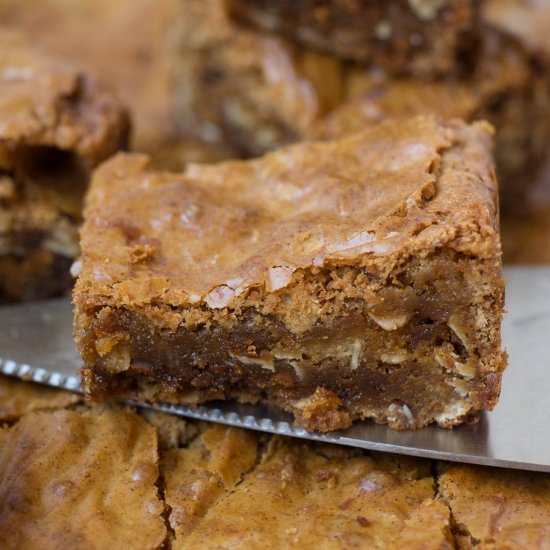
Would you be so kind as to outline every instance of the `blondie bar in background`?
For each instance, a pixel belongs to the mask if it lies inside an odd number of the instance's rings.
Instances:
[[[174,67],[176,112],[179,116],[182,132],[215,143],[221,143],[239,156],[253,156],[290,142],[340,136],[386,120],[431,113],[444,117],[458,117],[469,121],[486,119],[496,127],[496,162],[504,213],[514,216],[527,213],[526,196],[539,174],[550,147],[550,75],[548,61],[539,47],[503,25],[496,25],[492,19],[479,17],[476,10],[482,4],[463,2],[411,3],[402,2],[368,3],[378,8],[360,10],[357,3],[330,3],[321,3],[325,10],[306,10],[308,2],[292,3],[292,11],[286,3],[233,1],[231,11],[227,3],[217,0],[198,2],[187,0],[185,15],[178,24],[181,54]],[[410,21],[416,16],[419,23],[416,36],[423,38],[423,51],[407,50],[413,60],[429,51],[435,60],[438,40],[431,42],[428,36],[439,25],[441,36],[449,36],[447,24],[460,19],[462,31],[453,34],[453,62],[443,76],[436,71],[419,76],[413,71],[397,71],[374,54],[352,62],[344,60],[328,48],[321,48],[309,34],[304,39],[300,18],[325,18],[322,24],[337,25],[337,20],[330,17],[345,6],[359,10],[357,17],[367,29],[367,18],[372,17],[372,26],[394,16]],[[419,5],[433,5],[431,12]],[[390,56],[391,48],[380,48]],[[430,18],[422,21],[421,14]],[[408,11],[408,17],[399,12]]]
[[[79,254],[78,229],[81,219],[82,201],[93,167],[127,144],[129,124],[126,112],[112,93],[85,74],[28,46],[22,39],[11,34],[0,34],[0,302],[42,298],[61,294],[72,287],[72,278],[69,271],[70,265]]]
[[[179,21],[186,6],[179,0],[24,0],[0,0],[0,28],[16,29],[42,51],[57,55],[111,86],[131,111],[132,123],[131,148],[150,154],[159,168],[181,169],[187,161],[202,162],[223,160],[229,156],[222,145],[205,142],[192,136],[182,136],[174,112],[172,85],[172,68],[175,60]]]
[[[409,74],[415,76],[427,77],[460,72],[464,56],[473,54],[475,47],[474,31],[482,2],[475,0],[439,0],[435,1],[379,0],[370,1],[350,0],[228,0],[230,13],[239,22],[262,31],[280,34],[306,48],[356,62],[376,64],[393,74]]]

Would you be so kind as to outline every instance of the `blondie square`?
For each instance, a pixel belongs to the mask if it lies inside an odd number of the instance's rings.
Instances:
[[[438,497],[450,508],[454,521],[454,536],[459,550],[470,550],[474,548],[482,550],[548,548],[550,544],[550,474],[466,465],[439,465],[443,472],[438,478]]]
[[[69,267],[79,253],[78,228],[81,218],[82,199],[93,167],[126,145],[129,125],[126,112],[113,95],[85,74],[31,48],[16,35],[0,33],[0,302],[46,297],[60,294],[69,289],[72,283]]]
[[[347,100],[327,115],[315,121],[310,134],[321,139],[342,136],[387,119],[398,119],[415,115],[435,113],[442,118],[457,117],[468,121],[487,120],[495,127],[495,159],[503,213],[516,217],[526,210],[528,194],[540,177],[548,156],[550,145],[550,119],[546,114],[550,109],[550,81],[547,64],[513,37],[495,28],[486,28],[480,42],[477,62],[467,78],[441,80],[428,82],[408,77],[393,77],[374,71],[354,71],[347,76]]]
[[[435,421],[442,426],[457,424],[496,404],[505,360],[499,343],[503,301],[496,186],[491,151],[491,128],[485,123],[442,122],[428,116],[393,123],[384,123],[339,141],[297,144],[252,161],[230,161],[216,165],[190,165],[184,174],[154,172],[144,155],[119,155],[96,170],[87,201],[82,237],[82,270],[75,288],[75,339],[85,362],[81,379],[88,398],[120,397],[194,405],[213,399],[266,400],[294,413],[298,423],[308,429],[326,431],[349,426],[354,419],[371,418],[395,428],[418,428]]]
[[[304,49],[281,37],[247,28],[232,20],[225,3],[220,0],[206,0],[202,2],[184,0],[185,5],[174,35],[179,55],[175,56],[173,71],[174,101],[178,123],[183,133],[233,149],[235,156],[254,156],[284,144],[300,140],[307,136],[311,125],[340,104],[344,98],[346,64],[338,59],[322,53]]]
[[[465,41],[475,48],[475,55],[465,57],[462,67],[439,79],[423,79],[405,74],[393,74],[381,69],[378,63],[357,64],[297,44],[284,36],[263,32],[235,21],[228,12],[226,3],[216,0],[209,0],[201,3],[188,2],[177,33],[181,52],[174,65],[174,96],[181,131],[233,151],[233,156],[250,157],[292,142],[340,137],[381,121],[423,114],[434,114],[442,118],[457,117],[468,121],[487,120],[495,127],[495,157],[504,213],[515,216],[524,211],[528,190],[537,179],[550,147],[550,81],[548,63],[532,44],[513,30],[484,20],[477,25],[475,39]],[[393,7],[401,2],[384,2]]]
[[[158,474],[157,439],[155,429],[133,412],[99,406],[87,409],[29,412],[10,428],[0,429],[0,545],[4,549],[27,548],[32,549],[125,547],[147,550],[161,547],[166,537],[166,528],[162,515],[165,510],[156,485]]]
[[[229,0],[229,11],[236,20],[259,30],[278,33],[305,47],[339,57],[363,63],[375,63],[391,73],[428,77],[458,72],[467,49],[473,45],[472,35],[477,24],[477,18],[480,2],[469,0],[452,0],[418,1],[398,0],[390,2],[383,0],[260,0]]]
[[[230,451],[250,448],[250,436],[243,430],[232,430],[219,426],[209,430],[191,448],[174,450],[161,468],[166,478],[166,500],[172,511],[170,517],[175,535],[172,545],[173,550],[204,548],[206,540],[211,548],[326,548],[331,549],[354,548],[369,548],[429,550],[450,550],[452,546],[449,509],[434,498],[434,482],[429,469],[429,462],[382,454],[368,455],[355,450],[316,445],[286,438],[272,437],[258,454],[257,462],[243,471],[244,461],[238,454],[230,461]],[[208,459],[212,455],[219,460]]]

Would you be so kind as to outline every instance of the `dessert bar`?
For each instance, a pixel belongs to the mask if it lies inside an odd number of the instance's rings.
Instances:
[[[389,2],[382,0],[366,1],[354,0],[229,0],[230,13],[236,20],[259,30],[280,34],[304,47],[362,63],[375,63],[391,73],[410,74],[416,76],[429,77],[459,71],[468,47],[472,48],[475,43],[472,39],[481,2],[472,0],[414,1],[400,0]]]
[[[344,98],[344,72],[346,64],[325,54],[301,49],[283,38],[249,29],[231,20],[224,2],[217,0],[197,2],[187,0],[183,15],[178,21],[177,39],[180,51],[174,62],[174,101],[181,131],[209,142],[218,143],[233,150],[235,156],[257,155],[283,144],[303,139],[314,122],[340,104]]]
[[[174,69],[177,110],[182,131],[233,150],[235,156],[253,156],[290,142],[341,136],[387,119],[433,113],[443,118],[456,117],[470,121],[486,119],[496,128],[496,162],[504,212],[516,215],[523,209],[528,189],[537,178],[550,146],[550,81],[547,62],[539,56],[531,44],[504,28],[495,28],[488,24],[479,25],[475,42],[476,55],[458,70],[444,78],[425,80],[405,75],[390,75],[376,64],[359,65],[297,45],[281,36],[265,33],[240,25],[231,18],[221,2],[212,0],[202,3],[190,2],[180,26],[181,54]]]
[[[32,49],[19,38],[10,34],[0,34],[0,302],[47,297],[60,294],[69,289],[73,283],[68,269],[79,253],[78,228],[81,218],[82,199],[93,167],[125,145],[128,134],[128,119],[125,111],[112,94],[86,75]]]
[[[172,510],[171,519],[182,518],[187,524],[171,522],[175,533],[173,548],[203,549],[206,539],[213,548],[260,548],[266,546],[277,548],[396,548],[441,550],[451,548],[450,513],[442,502],[434,500],[434,483],[427,462],[389,455],[367,455],[352,450],[329,446],[317,446],[286,438],[271,438],[255,464],[248,467],[252,471],[243,473],[241,482],[235,485],[234,474],[241,474],[242,467],[233,466],[228,457],[205,464],[201,456],[223,455],[224,446],[230,444],[233,449],[246,443],[251,438],[240,430],[229,433],[227,428],[218,427],[209,429],[195,448],[174,450],[167,464],[161,467],[166,476],[166,501]]]
[[[190,165],[184,174],[154,172],[144,155],[118,155],[96,171],[88,198],[82,235],[82,270],[74,290],[76,342],[84,360],[82,383],[87,396],[93,399],[121,396],[147,401],[163,401],[193,405],[214,399],[265,400],[292,412],[299,424],[311,430],[327,431],[349,426],[354,419],[371,418],[395,428],[418,428],[435,421],[442,426],[455,425],[496,404],[505,363],[499,340],[503,301],[496,186],[491,151],[491,128],[485,123],[441,122],[429,116],[382,124],[338,141],[296,144],[252,161],[230,161],[216,165]]]
[[[176,54],[172,38],[181,13],[186,7],[186,1],[174,0],[80,0],[76,4],[68,0],[26,0],[23,4],[18,0],[1,0],[0,5],[0,26],[15,28],[46,51],[51,52],[97,76],[100,80],[113,86],[132,113],[132,149],[150,154],[156,166],[179,171],[186,162],[220,161],[229,158],[222,148],[194,139],[180,138],[175,122],[171,75],[171,68]],[[93,36],[94,40],[83,40],[82,36]],[[138,27],[140,32],[127,32]]]
[[[96,407],[92,409],[67,410],[28,413],[10,428],[0,427],[0,547],[5,548],[87,548],[126,547],[146,550],[161,547],[166,537],[166,528],[163,517],[164,507],[157,490],[158,467],[156,430],[131,411]]]
[[[520,548],[530,549],[547,548],[550,544],[550,475],[541,473],[463,465],[441,465],[442,474],[438,476],[438,496],[450,509],[454,519],[454,534],[458,549],[469,550],[475,548],[489,549]]]

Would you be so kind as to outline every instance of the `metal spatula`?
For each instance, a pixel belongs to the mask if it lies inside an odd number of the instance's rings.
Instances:
[[[508,309],[503,328],[504,344],[509,354],[509,366],[504,375],[502,396],[494,412],[482,414],[480,422],[448,430],[432,426],[414,431],[396,431],[369,421],[357,423],[347,431],[316,434],[292,427],[292,418],[283,412],[262,405],[254,406],[230,402],[216,403],[192,409],[167,405],[150,407],[174,414],[295,437],[370,449],[455,461],[550,472],[550,267],[505,269],[507,284],[506,304]],[[0,373],[77,392],[80,388],[78,371],[81,362],[72,340],[72,307],[67,299],[42,302],[0,308]]]

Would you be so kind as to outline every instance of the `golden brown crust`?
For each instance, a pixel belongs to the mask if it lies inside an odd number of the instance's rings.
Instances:
[[[439,497],[450,507],[455,526],[455,530],[461,541],[461,549],[473,548],[485,550],[510,550],[518,548],[546,548],[550,543],[550,475],[464,465],[453,465],[438,478]]]
[[[0,501],[4,504],[0,510],[0,545],[4,548],[90,548],[121,547],[151,549],[160,547],[166,537],[166,528],[162,516],[164,507],[158,496],[155,484],[158,476],[156,435],[154,429],[132,412],[96,408],[92,410],[73,411],[37,412],[27,414],[5,434],[0,450]]]
[[[245,473],[249,471],[256,463],[258,436],[254,432],[217,425],[208,428],[185,449],[172,449],[162,454],[161,468],[165,487],[166,501],[171,510],[169,520],[177,542],[187,544],[187,537],[209,512],[210,508],[233,492]]]
[[[450,549],[449,510],[433,500],[433,481],[428,472],[423,471],[421,463],[395,457],[390,461],[384,456],[374,458],[339,449],[325,448],[286,439],[273,438],[270,442],[259,463],[224,499],[212,503],[203,517],[198,520],[187,537],[175,541],[173,548],[202,548],[205,540],[213,547],[261,548],[267,545],[272,547],[337,548],[368,547],[377,548]]]
[[[12,421],[27,413],[38,410],[61,409],[79,402],[80,397],[75,394],[46,387],[29,382],[23,382],[19,380],[5,376],[0,375],[0,422],[7,421]]]
[[[498,251],[496,188],[490,156],[490,129],[484,124],[469,126],[457,121],[448,123],[420,117],[403,122],[382,124],[340,141],[294,145],[254,161],[230,161],[212,167],[193,165],[182,175],[152,172],[144,155],[119,155],[96,172],[87,202],[86,219],[82,234],[83,268],[73,297],[80,310],[105,305],[138,307],[145,304],[204,305],[214,310],[237,306],[246,290],[257,286],[271,293],[287,286],[297,270],[352,262],[385,273],[405,255],[422,254],[444,247],[488,259]],[[147,258],[136,262],[130,258],[148,246]],[[221,239],[232,244],[229,249],[221,244]]]

